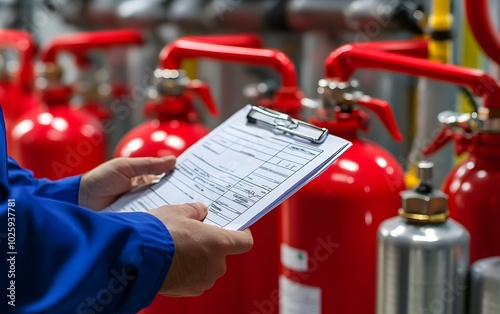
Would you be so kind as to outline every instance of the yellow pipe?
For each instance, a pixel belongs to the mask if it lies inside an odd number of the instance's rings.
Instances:
[[[432,33],[439,32],[451,32],[453,20],[453,16],[451,13],[451,0],[433,0],[432,3],[430,15],[428,19],[428,23],[430,34],[426,35],[430,38],[429,44],[428,59],[444,63],[451,63],[453,45],[451,37],[443,36],[443,39],[437,39],[433,38]],[[412,163],[405,175],[405,183],[408,188],[412,188],[418,185],[419,181],[417,173],[417,164]]]
[[[451,32],[453,17],[451,13],[451,0],[434,0],[432,3],[432,7],[431,14],[428,21],[429,27],[431,32]],[[431,35],[431,40],[429,44],[429,59],[445,63],[451,63],[452,47],[452,42],[451,38],[435,39]]]
[[[452,54],[453,45],[451,41],[452,40],[435,40],[431,39],[429,42],[429,59],[431,60],[440,62],[445,63],[450,63]]]
[[[451,29],[453,21],[453,17],[451,13],[451,0],[433,0],[431,10],[431,14],[428,21],[430,28],[435,31],[447,31]]]

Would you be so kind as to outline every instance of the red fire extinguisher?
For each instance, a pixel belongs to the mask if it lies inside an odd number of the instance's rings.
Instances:
[[[119,84],[115,83],[111,85],[106,81],[106,74],[103,70],[98,73],[90,73],[91,77],[91,85],[87,80],[81,85],[85,85],[80,89],[83,102],[80,108],[96,117],[104,123],[108,123],[112,113],[110,109],[102,104],[100,98],[107,98],[105,97],[100,97],[100,89],[108,90],[109,96],[115,99],[120,99],[127,96],[129,93],[128,87],[123,84]],[[248,34],[249,35],[227,35],[205,36],[194,36],[182,38],[185,40],[190,40],[199,42],[216,43],[231,43],[236,46],[261,47],[261,41],[260,37]],[[137,32],[137,36],[133,37],[129,37],[129,44],[142,44],[142,36]],[[148,112],[151,110],[147,110],[147,116],[154,113]],[[79,68],[83,68],[86,64],[81,64]],[[161,78],[156,78],[156,80],[161,80]]]
[[[396,159],[380,146],[357,136],[359,130],[367,130],[368,114],[355,107],[360,106],[373,111],[381,120],[396,140],[402,139],[388,103],[362,94],[349,83],[332,79],[322,79],[318,84],[323,106],[318,115],[311,118],[310,122],[318,126],[327,128],[331,134],[345,138],[353,143],[352,147],[321,175],[309,183],[283,203],[281,214],[281,263],[280,290],[280,313],[373,313],[375,306],[375,287],[376,237],[378,225],[384,220],[397,214],[400,203],[399,193],[404,190],[404,172]]]
[[[378,225],[384,220],[395,215],[400,204],[399,193],[405,188],[403,170],[397,160],[384,149],[376,144],[358,137],[357,131],[367,129],[367,115],[354,105],[361,105],[377,113],[395,139],[402,140],[387,102],[365,96],[356,91],[342,71],[332,70],[332,63],[336,62],[339,51],[347,52],[354,49],[366,51],[388,51],[422,58],[427,56],[427,41],[423,40],[362,43],[341,47],[326,59],[326,79],[320,81],[319,91],[322,95],[323,108],[320,115],[309,120],[312,124],[328,128],[331,133],[351,140],[353,145],[338,161],[323,174],[300,190],[283,204],[281,212],[281,256],[282,274],[280,278],[280,313],[308,312],[313,313],[373,313],[375,309],[375,285],[376,237]],[[341,70],[361,65],[341,62]]]
[[[162,67],[160,57],[160,67],[154,71],[154,86],[149,92],[150,100],[144,104],[144,116],[153,118],[132,129],[120,140],[115,149],[114,156],[125,156],[129,157],[179,155],[190,146],[207,134],[209,130],[198,122],[198,112],[193,108],[194,96],[201,98],[211,114],[217,115],[218,111],[207,84],[199,80],[190,80],[184,71],[180,70],[180,66],[173,68]],[[261,47],[261,41],[258,36],[247,34],[249,35],[222,35],[187,37],[177,40],[198,43],[223,44],[245,47]]]
[[[262,301],[277,297],[278,291],[278,222],[277,211],[272,211],[252,226],[254,245],[253,249],[245,255],[228,257],[228,268],[226,274],[216,282],[215,286],[197,298],[175,299],[158,296],[150,306],[141,313],[160,313],[166,311],[181,311],[185,313],[260,313]],[[219,43],[197,42],[186,40],[178,40],[163,49],[160,55],[160,66],[164,69],[178,69],[182,60],[186,58],[209,58],[223,61],[236,62],[264,66],[270,66],[279,72],[282,77],[282,86],[277,92],[272,100],[266,101],[266,105],[294,116],[298,116],[301,106],[302,93],[297,85],[297,76],[295,68],[290,59],[280,51],[273,49],[260,49],[223,45]],[[277,313],[277,307],[265,313]]]
[[[497,195],[494,190],[499,177],[495,158],[498,154],[498,131],[496,125],[500,116],[500,90],[499,83],[493,78],[482,71],[449,64],[443,64],[427,60],[384,52],[365,51],[361,49],[338,49],[331,61],[328,74],[348,78],[356,68],[363,67],[381,69],[418,76],[423,76],[433,79],[445,81],[470,88],[477,95],[483,97],[484,105],[477,119],[469,119],[465,116],[455,121],[456,127],[450,128],[446,122],[445,127],[424,153],[428,154],[436,150],[449,140],[454,137],[457,152],[469,152],[469,157],[453,169],[448,175],[442,187],[449,197],[449,208],[451,217],[466,227],[471,235],[470,262],[483,258],[500,254],[498,246],[493,244],[494,239],[500,238],[500,230],[494,225],[495,218],[500,218]]]
[[[498,115],[498,109],[500,106],[500,96],[498,84],[495,80],[481,71],[472,69],[468,69],[453,65],[440,63],[413,57],[404,56],[393,53],[381,51],[369,51],[360,47],[346,46],[338,49],[332,53],[327,61],[327,69],[326,73],[327,77],[334,77],[338,78],[342,81],[347,80],[354,71],[360,67],[385,70],[417,76],[424,76],[433,79],[441,80],[469,87],[478,95],[484,97],[484,106],[492,112],[489,117],[493,118]],[[468,216],[469,220],[475,220],[477,215],[482,215],[482,212],[476,210]],[[471,247],[474,240],[474,236],[471,231]],[[468,208],[477,209],[471,204],[467,204]],[[485,229],[480,229],[480,233],[486,232]],[[465,221],[458,221],[465,225]],[[367,310],[358,313],[366,313]],[[354,301],[351,298],[351,305]],[[355,299],[359,302],[359,297]]]
[[[147,121],[134,128],[120,140],[115,150],[115,156],[131,157],[179,155],[190,146],[199,140],[209,132],[207,128],[198,122],[198,115],[193,106],[193,95],[201,98],[211,113],[215,115],[218,111],[207,84],[198,80],[190,80],[184,71],[180,70],[156,69],[154,73],[155,85],[150,91],[152,98],[144,106],[144,114],[148,117],[154,116],[155,118]]]
[[[41,75],[35,80],[39,91],[41,103],[39,107],[30,111],[21,117],[13,129],[12,134],[14,151],[19,158],[19,162],[25,167],[32,170],[35,176],[56,179],[66,176],[80,174],[93,168],[106,160],[106,144],[105,135],[96,119],[88,114],[80,111],[70,105],[70,100],[73,95],[73,87],[62,82],[62,70],[57,63],[57,55],[63,51],[74,54],[77,62],[85,63],[85,57],[88,49],[102,48],[123,43],[129,43],[131,37],[135,38],[139,34],[134,30],[81,33],[63,36],[53,39],[42,49],[40,58],[44,65]]]
[[[22,114],[36,107],[38,102],[33,92],[34,68],[33,64],[37,49],[32,37],[28,32],[17,30],[0,30],[0,50],[7,50],[16,52],[18,55],[18,67],[16,73],[10,73],[6,58],[0,60],[3,64],[0,65],[0,102],[4,115],[6,125],[7,145],[9,155],[17,159],[11,148],[12,142],[10,135],[12,127]]]
[[[58,43],[54,43],[55,48],[69,52],[75,55],[75,63],[79,71],[84,77],[83,82],[78,82],[74,85],[75,93],[81,96],[81,103],[78,110],[88,113],[104,123],[108,122],[112,115],[112,111],[101,102],[107,97],[118,99],[128,94],[127,86],[119,84],[110,84],[106,82],[107,76],[104,69],[95,70],[92,66],[92,62],[87,53],[95,48],[109,48],[114,46],[139,45],[143,43],[144,39],[140,31],[129,29],[127,30],[111,31],[110,34],[115,34],[112,41],[105,38],[105,32],[101,32],[101,37],[94,41],[88,48],[82,49],[78,48],[72,36],[61,36],[56,39]],[[47,52],[49,60],[56,56],[51,52]],[[83,38],[82,36],[81,41],[88,41],[92,38]],[[87,33],[92,37],[94,33]],[[53,60],[48,61],[53,63]]]
[[[455,151],[457,155],[468,153],[466,158],[452,169],[443,183],[442,190],[448,195],[450,216],[465,226],[471,235],[470,259],[471,263],[484,258],[500,255],[500,248],[497,241],[500,237],[500,231],[498,227],[498,222],[500,218],[500,200],[496,188],[500,182],[500,166],[498,162],[500,155],[500,128],[497,121],[500,120],[500,109],[489,110],[485,108],[480,108],[479,113],[461,114],[450,112],[443,112],[438,117],[444,128],[428,148],[424,150],[424,154],[430,154],[442,147],[452,139],[455,143]],[[499,93],[499,87],[495,93]]]

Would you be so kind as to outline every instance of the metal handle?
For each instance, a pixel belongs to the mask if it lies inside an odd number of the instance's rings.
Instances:
[[[303,121],[295,119],[286,114],[269,109],[257,106],[252,106],[251,109],[247,115],[247,121],[250,123],[256,124],[260,123],[264,125],[269,126],[286,133],[308,140],[313,143],[319,144],[324,142],[328,135],[328,130],[325,128],[321,128]],[[315,135],[305,134],[307,133],[298,131],[301,127],[306,129],[315,133]]]

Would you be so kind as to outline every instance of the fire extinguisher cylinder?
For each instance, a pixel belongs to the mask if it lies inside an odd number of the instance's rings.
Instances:
[[[439,149],[453,139],[456,154],[468,153],[466,158],[460,163],[455,166],[445,179],[441,188],[448,196],[450,216],[464,226],[471,234],[470,255],[470,262],[472,263],[480,259],[500,255],[500,249],[498,242],[500,231],[498,224],[500,213],[498,206],[499,198],[497,187],[500,181],[500,166],[498,162],[500,155],[500,118],[492,116],[492,112],[486,108],[479,108],[478,112],[462,114],[447,111],[437,115],[443,129],[422,153],[430,154]]]
[[[216,108],[211,98],[206,84],[198,80],[190,80],[180,68],[182,61],[187,58],[208,58],[226,62],[234,62],[271,67],[281,74],[282,84],[271,100],[267,103],[272,108],[295,117],[299,113],[303,96],[297,85],[297,73],[291,60],[283,53],[277,50],[260,48],[260,42],[255,37],[244,35],[243,37],[219,36],[215,38],[197,37],[177,40],[166,46],[159,55],[159,67],[154,73],[154,84],[149,93],[150,99],[145,105],[145,114],[157,117],[129,133],[117,150],[122,156],[131,152],[155,154],[161,151],[157,148],[162,144],[162,153],[166,152],[164,143],[180,143],[180,141],[168,141],[173,135],[187,143],[194,143],[191,139],[196,136],[195,123],[190,122],[193,93],[202,98],[211,113],[216,113]],[[151,305],[143,313],[157,313],[167,311],[176,311],[188,313],[260,313],[264,303],[266,313],[278,313],[278,299],[269,302],[269,297],[278,293],[278,211],[275,210],[251,227],[255,238],[255,245],[250,253],[240,256],[231,256],[228,260],[228,270],[224,277],[217,281],[214,287],[202,296],[191,300],[157,297]],[[156,137],[162,130],[167,136],[156,142],[149,140],[152,136]],[[250,269],[259,269],[259,277],[254,274]],[[179,130],[184,124],[190,127]],[[235,282],[241,283],[236,287]]]
[[[470,277],[471,277],[470,284],[470,292],[471,290],[469,313],[474,314],[491,314],[500,313],[500,257],[498,256],[482,259],[477,261],[471,266]]]
[[[469,258],[469,234],[465,228],[453,220],[448,218],[447,203],[447,196],[442,192],[433,188],[432,181],[432,173],[433,163],[422,161],[417,165],[421,184],[414,190],[408,190],[402,193],[402,206],[399,217],[390,218],[380,225],[378,233],[377,282],[377,314],[434,313],[449,313],[458,314],[465,313],[466,281]]]
[[[399,193],[404,190],[403,170],[396,158],[382,147],[359,136],[359,130],[367,130],[368,115],[359,106],[373,111],[396,140],[401,138],[390,107],[387,102],[367,96],[357,89],[355,82],[345,82],[327,78],[319,81],[318,91],[321,101],[321,109],[308,121],[317,126],[327,128],[331,134],[348,139],[354,144],[326,171],[303,187],[283,203],[280,213],[281,227],[281,273],[279,286],[280,294],[280,313],[349,313],[358,314],[373,313],[375,306],[375,294],[376,276],[375,267],[366,267],[376,263],[376,237],[379,224],[396,214],[400,204]]]
[[[58,55],[63,51],[72,53],[75,57],[76,64],[81,67],[88,65],[87,52],[91,49],[142,42],[141,33],[135,30],[117,30],[115,31],[87,32],[57,37],[48,42],[41,50],[40,58],[43,63],[40,74],[35,81],[35,85],[40,96],[40,106],[24,114],[13,129],[14,150],[19,158],[19,162],[25,167],[32,170],[35,176],[56,179],[70,175],[81,174],[97,166],[106,160],[106,152],[107,142],[105,134],[97,119],[88,113],[78,110],[71,105],[70,101],[74,92],[74,87],[62,81],[63,71],[58,62]]]

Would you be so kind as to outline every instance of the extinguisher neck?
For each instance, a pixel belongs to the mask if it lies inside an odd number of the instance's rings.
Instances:
[[[339,107],[336,107],[333,112],[325,110],[319,110],[317,115],[310,118],[310,122],[314,125],[328,129],[329,133],[346,139],[351,141],[359,140],[358,131],[361,130],[366,131],[368,118],[366,114],[363,111],[356,109],[346,112]]]
[[[162,119],[174,119],[187,120],[190,114],[193,110],[192,101],[193,101],[191,96],[184,94],[176,96],[161,96],[157,98],[149,100],[144,107],[144,112],[145,116],[155,116]]]
[[[482,132],[475,135],[468,141],[469,145],[467,150],[470,154],[472,158],[474,158],[479,162],[484,162],[488,163],[492,162],[497,163],[500,157],[500,133],[494,133]]]
[[[208,84],[199,80],[190,80],[184,70],[168,69],[156,69],[154,72],[154,83],[148,93],[151,100],[149,107],[145,108],[146,116],[150,110],[163,114],[187,114],[192,110],[193,104],[193,97],[197,97],[204,103],[211,114],[217,115],[218,111],[210,91]]]
[[[68,86],[61,85],[59,86],[55,86],[39,91],[39,95],[41,102],[47,106],[58,106],[62,105],[69,106],[69,103],[72,96],[72,88]]]
[[[192,121],[192,116],[197,116],[197,115],[196,111],[192,110],[190,111],[175,113],[166,113],[160,112],[156,114],[157,118],[162,121],[168,120],[187,121],[185,122]]]
[[[262,101],[262,105],[270,109],[278,111],[286,114],[294,118],[301,118],[302,100],[304,97],[303,93],[298,87],[294,86],[283,86],[277,90],[275,95],[273,99],[265,101]]]

